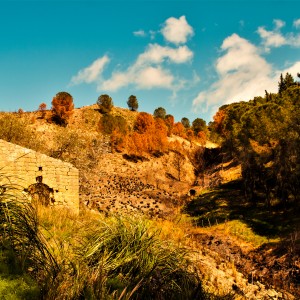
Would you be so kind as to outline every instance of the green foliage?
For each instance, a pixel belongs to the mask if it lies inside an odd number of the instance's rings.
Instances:
[[[116,130],[121,133],[125,135],[128,129],[128,125],[126,119],[121,116],[113,116],[109,114],[104,114],[106,115],[103,115],[100,121],[99,126],[100,131],[105,134],[111,134]]]
[[[186,129],[190,128],[190,122],[188,118],[184,117],[181,119],[182,126],[183,125]]]
[[[218,119],[217,116],[221,115],[220,110],[214,118],[217,125],[218,130],[224,138],[223,150],[238,158],[242,167],[242,174],[244,181],[246,199],[250,200],[253,204],[257,205],[259,197],[263,196],[268,207],[278,202],[285,207],[291,203],[299,204],[300,180],[300,157],[299,153],[300,145],[300,103],[299,99],[300,93],[300,88],[294,81],[290,74],[287,74],[284,79],[282,75],[279,84],[279,94],[272,94],[266,93],[265,97],[255,97],[252,101],[236,103],[226,106],[222,109],[223,117]]]
[[[138,107],[138,101],[136,97],[137,96],[131,95],[128,99],[127,104],[129,108],[133,111],[137,111]]]
[[[154,116],[154,117],[158,118],[165,119],[166,115],[166,111],[163,107],[159,107],[155,109],[153,114]]]
[[[164,243],[158,239],[158,232],[154,231],[150,231],[144,219],[126,218],[114,218],[113,223],[107,228],[105,224],[89,238],[88,244],[84,246],[86,250],[84,255],[87,260],[90,267],[95,273],[100,269],[105,273],[107,277],[106,281],[110,289],[115,290],[119,295],[125,289],[135,291],[133,299],[189,299],[194,291],[199,287],[196,279],[193,274],[188,271],[190,264],[185,258],[186,254],[184,249],[177,248],[168,243]]]
[[[109,95],[105,94],[98,96],[98,98],[97,103],[99,107],[101,113],[105,114],[109,113],[112,109],[114,105],[113,106],[113,101],[111,97]]]
[[[196,136],[200,131],[205,131],[206,129],[206,124],[205,120],[204,120],[200,118],[196,118],[192,123],[192,128]]]
[[[278,84],[278,92],[281,96],[282,92],[283,92],[289,88],[294,85],[296,85],[296,81],[295,83],[294,79],[290,73],[286,73],[285,77],[281,74],[279,83]]]
[[[40,299],[40,292],[36,282],[28,275],[23,272],[20,267],[17,263],[15,255],[11,249],[7,249],[5,243],[2,243],[0,247],[0,291],[1,299],[22,300]]]

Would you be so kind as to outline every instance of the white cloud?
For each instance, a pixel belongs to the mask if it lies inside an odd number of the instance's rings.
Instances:
[[[281,28],[285,26],[285,22],[277,19],[273,21],[275,26],[275,28],[274,29],[270,31],[266,30],[264,26],[259,27],[257,31],[260,36],[262,40],[262,43],[264,47],[266,52],[269,52],[271,47],[275,47],[276,48],[280,47],[284,45],[287,45],[295,47],[300,47],[300,34],[295,34],[291,32],[284,35],[280,30]],[[294,21],[294,26],[296,27],[300,26],[300,19]]]
[[[287,40],[285,38],[280,32],[274,31],[268,31],[263,27],[259,27],[258,29],[258,33],[262,39],[263,41],[263,43],[267,51],[271,50],[270,49],[270,47],[279,47],[284,45],[287,44]]]
[[[119,71],[112,74],[111,78],[99,83],[98,90],[115,91],[130,84],[140,89],[147,88],[145,89],[156,88],[164,88],[174,90],[182,89],[182,81],[174,77],[167,68],[163,66],[165,62],[178,64],[185,63],[191,60],[193,56],[193,52],[186,46],[179,46],[178,48],[164,47],[157,44],[150,44],[143,53],[139,55],[135,62],[128,68],[122,72]]]
[[[221,105],[243,100],[249,100],[255,96],[262,95],[262,97],[267,89],[270,92],[275,92],[277,88],[277,79],[278,73],[273,71],[271,65],[266,62],[259,54],[259,49],[245,39],[241,38],[237,34],[233,34],[224,40],[221,49],[225,52],[217,61],[215,67],[219,78],[207,91],[201,92],[198,95],[193,101],[193,106],[194,110],[210,111],[210,113],[216,113],[211,109]]]
[[[299,28],[300,28],[300,19],[298,19],[293,22],[294,27]]]
[[[82,83],[90,83],[95,82],[98,80],[102,73],[106,64],[108,64],[110,60],[108,56],[106,55],[96,60],[89,66],[79,71],[76,75],[72,77],[71,82],[74,85]]]
[[[157,44],[150,44],[146,50],[145,52],[140,55],[139,56],[137,60],[137,65],[152,63],[157,63],[155,64],[161,63],[165,60],[163,59],[169,59],[171,62],[176,63],[184,63],[192,59],[193,55],[193,52],[186,46],[181,46],[177,48],[164,47]]]
[[[140,37],[145,37],[146,36],[146,32],[143,30],[140,30],[133,32],[134,35]]]
[[[134,62],[126,69],[113,72],[109,78],[102,78],[103,67],[109,62],[109,58],[105,56],[96,60],[91,66],[79,71],[77,75],[73,77],[71,81],[75,84],[96,82],[98,91],[104,90],[107,91],[116,91],[122,88],[130,85],[136,88],[140,89],[163,88],[172,90],[173,94],[188,85],[187,81],[178,76],[174,76],[171,72],[171,65],[176,65],[190,62],[195,54],[185,45],[178,45],[181,43],[185,43],[189,37],[193,35],[193,29],[187,22],[184,15],[178,19],[174,18],[170,18],[166,20],[165,25],[161,32],[167,41],[175,43],[177,47],[163,46],[155,43],[148,45],[143,53],[139,54]],[[132,33],[136,36],[144,36],[148,34],[141,29]],[[158,32],[150,31],[150,38],[153,39]],[[194,80],[198,80],[195,76]]]
[[[274,19],[273,22],[275,24],[275,28],[276,30],[280,30],[281,28],[285,26],[285,22],[279,19]]]
[[[186,43],[188,38],[194,34],[193,28],[187,23],[185,16],[182,16],[178,19],[177,19],[173,17],[170,18],[165,21],[165,25],[162,29],[161,32],[164,37],[166,40],[175,44]]]
[[[148,89],[156,87],[167,88],[171,88],[174,80],[174,77],[168,71],[163,69],[160,67],[154,68],[156,67],[148,67],[143,69],[137,74],[135,82],[137,86],[137,88],[144,89],[142,88]]]
[[[269,92],[277,92],[280,74],[290,73],[295,79],[300,69],[300,61],[295,62],[290,66],[284,69],[274,69],[260,54],[259,48],[254,45],[247,40],[242,38],[235,33],[224,40],[221,47],[222,54],[216,62],[215,69],[218,75],[217,81],[206,91],[200,92],[193,101],[193,108],[195,112],[200,111],[209,113],[211,117],[221,105],[228,104],[240,101],[247,101],[257,96],[264,96],[266,90]]]
[[[281,71],[280,73],[284,74],[283,75],[287,73],[290,73],[293,77],[295,80],[297,77],[297,73],[299,73],[300,69],[300,61],[296,62],[294,64],[287,68]]]
[[[111,77],[111,78],[99,83],[97,87],[97,90],[104,90],[111,91],[115,91],[129,84],[131,79],[131,76],[128,74],[119,72],[115,72]]]

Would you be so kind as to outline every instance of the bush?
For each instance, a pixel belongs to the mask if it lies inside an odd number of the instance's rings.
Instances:
[[[201,131],[205,131],[206,129],[206,124],[205,120],[204,120],[200,118],[196,118],[192,123],[192,128],[194,132],[195,136],[196,135]]]
[[[155,124],[153,117],[149,114],[144,112],[140,112],[137,117],[134,125],[134,129],[137,133],[142,134],[154,130]]]
[[[29,124],[25,117],[20,117],[16,114],[11,114],[7,113],[0,118],[0,139],[28,148],[38,151],[42,149],[43,147],[42,143],[39,140],[37,135],[29,126]]]
[[[111,134],[116,130],[124,135],[126,134],[128,127],[128,125],[126,119],[121,116],[114,116],[107,114],[106,114],[102,116],[99,123],[99,129],[102,133],[107,134]]]
[[[159,107],[155,109],[154,112],[154,117],[158,118],[165,119],[166,115],[166,111],[163,107]]]
[[[112,98],[108,95],[107,94],[103,94],[98,97],[97,104],[99,106],[100,112],[105,114],[110,112],[112,109],[114,105],[113,104]]]
[[[66,126],[71,115],[72,115],[74,107],[73,100],[73,98],[69,93],[65,92],[58,92],[52,101],[52,107],[53,115],[52,119],[55,123],[59,125]]]

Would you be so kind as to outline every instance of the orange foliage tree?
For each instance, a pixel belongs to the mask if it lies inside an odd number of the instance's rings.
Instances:
[[[173,134],[179,136],[183,138],[187,138],[186,130],[184,126],[181,122],[178,122],[174,124],[172,132]]]
[[[155,132],[152,132],[153,142],[153,151],[155,151],[164,152],[167,148],[168,140],[167,142],[167,137],[168,129],[163,120],[159,118],[158,118],[156,119],[155,120]]]
[[[214,128],[217,133],[222,134],[223,132],[223,124],[226,114],[224,110],[219,110],[213,117],[214,122],[213,124]]]
[[[127,140],[127,136],[123,132],[118,129],[114,129],[110,137],[110,143],[112,152],[117,151],[117,152],[121,152],[126,148]]]
[[[65,92],[58,92],[52,101],[52,107],[53,115],[52,120],[56,123],[63,126],[66,126],[68,122],[69,118],[72,114],[74,109],[73,98],[69,93]]]
[[[127,150],[130,154],[141,155],[148,153],[162,152],[166,150],[167,146],[167,127],[162,119],[158,118],[154,119],[152,115],[144,112],[140,112],[137,117],[134,126],[134,132],[128,136],[127,146]]]
[[[173,127],[174,125],[174,118],[173,116],[169,114],[170,115],[166,115],[165,119],[165,123],[168,129],[168,133],[167,131],[168,136],[171,136]]]
[[[205,132],[204,131],[200,131],[201,132],[198,132],[197,136],[197,140],[203,147],[206,143],[207,137]]]
[[[44,118],[46,113],[47,106],[46,103],[44,103],[44,102],[40,104],[38,108],[38,112],[41,112],[41,118]]]
[[[138,133],[142,134],[146,132],[149,132],[154,129],[155,125],[154,119],[152,115],[144,112],[140,112],[142,113],[139,113],[136,119],[134,126],[134,130]]]
[[[195,138],[194,135],[194,131],[192,129],[188,129],[186,132],[187,138],[190,142],[191,141]]]

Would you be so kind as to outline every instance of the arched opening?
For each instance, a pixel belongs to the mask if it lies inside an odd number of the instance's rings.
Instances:
[[[41,182],[37,182],[37,183],[31,185],[24,191],[26,192],[30,195],[32,204],[41,204],[45,206],[53,205],[55,201],[54,196],[54,192],[52,188],[51,188],[47,185]]]

